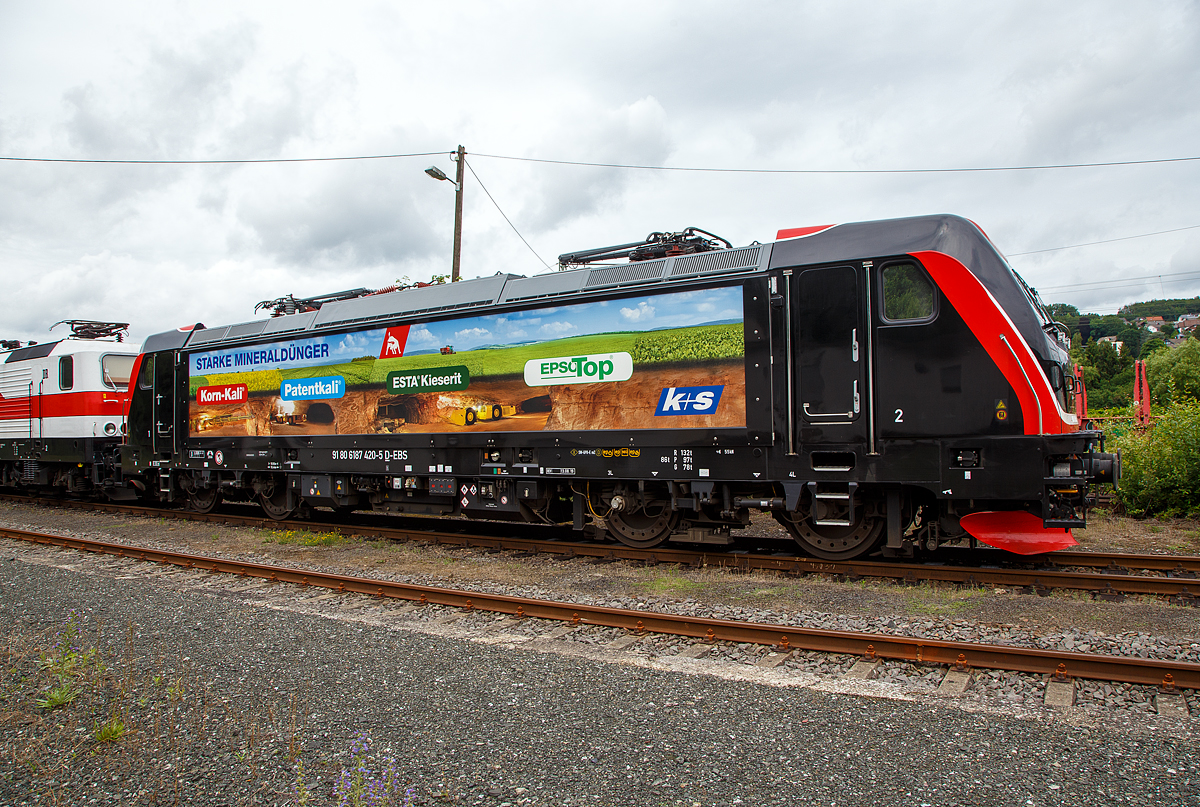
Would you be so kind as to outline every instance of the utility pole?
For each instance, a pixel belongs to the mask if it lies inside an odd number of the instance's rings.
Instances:
[[[463,204],[463,190],[465,163],[465,148],[459,144],[455,159],[457,164],[456,179],[456,193],[454,227],[454,235],[451,282],[457,282],[460,278],[460,268]]]

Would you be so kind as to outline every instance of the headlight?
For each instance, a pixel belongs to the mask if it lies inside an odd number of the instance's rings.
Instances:
[[[104,429],[105,434],[111,436],[115,435],[117,432],[117,427],[114,423],[110,422],[105,424]]]

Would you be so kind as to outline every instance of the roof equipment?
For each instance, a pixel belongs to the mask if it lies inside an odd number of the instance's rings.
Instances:
[[[560,265],[578,265],[627,257],[632,262],[731,248],[731,244],[728,240],[699,228],[689,227],[678,233],[662,232],[652,232],[642,241],[563,254],[558,257]]]
[[[70,337],[80,339],[113,339],[117,342],[123,342],[129,328],[129,323],[93,321],[85,320],[66,320],[57,322],[51,326],[50,331],[62,323],[70,326],[72,332]]]

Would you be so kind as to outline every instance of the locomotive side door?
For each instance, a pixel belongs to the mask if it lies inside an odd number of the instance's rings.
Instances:
[[[861,310],[859,269],[850,265],[801,270],[793,280],[795,321],[793,329],[796,346],[796,411],[803,442],[814,440],[838,443],[858,442],[865,437],[864,416],[868,406],[865,374],[867,352]]]
[[[165,352],[146,357],[154,362],[153,377],[153,396],[151,433],[154,453],[159,456],[176,453],[176,425],[177,421],[175,404],[176,388],[176,364],[171,353]]]

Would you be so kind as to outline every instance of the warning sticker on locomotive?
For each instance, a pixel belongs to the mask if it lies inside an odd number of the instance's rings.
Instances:
[[[741,286],[736,286],[423,322],[345,333],[297,337],[269,343],[189,354],[190,393],[189,430],[190,435],[304,435],[528,431],[617,430],[680,428],[746,428],[745,357]]]

